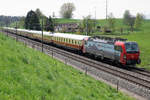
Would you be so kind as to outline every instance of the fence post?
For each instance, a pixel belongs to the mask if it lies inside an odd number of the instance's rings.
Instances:
[[[87,77],[87,70],[88,70],[86,66],[85,70],[85,74]]]
[[[117,93],[119,90],[119,79],[117,82]]]
[[[32,47],[34,50],[34,43],[32,43]]]

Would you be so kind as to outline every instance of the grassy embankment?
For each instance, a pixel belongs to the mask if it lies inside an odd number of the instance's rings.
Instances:
[[[82,72],[80,72],[71,67],[64,64],[48,56],[30,48],[25,47],[22,43],[18,43],[14,40],[7,37],[1,34],[0,35],[0,100],[131,100],[134,98],[130,98],[119,92],[119,93],[113,88],[107,85],[102,82],[97,81],[90,77],[89,76],[85,76]]]

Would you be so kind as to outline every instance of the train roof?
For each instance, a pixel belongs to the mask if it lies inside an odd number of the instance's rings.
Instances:
[[[82,39],[87,38],[91,36],[79,35],[74,34],[62,33],[57,33],[45,32],[44,30],[43,34],[48,36],[59,37],[72,39],[79,40],[84,40]],[[42,34],[42,32],[40,31],[31,30],[21,29],[16,29],[19,31],[31,33],[38,34]],[[9,28],[5,27],[5,28],[13,30],[17,30],[13,28]]]
[[[94,37],[90,37],[89,40],[92,41],[99,42],[108,43],[112,43],[112,44],[116,42],[116,41],[125,42],[128,40],[123,38],[118,37],[114,37],[113,39],[113,37],[99,36],[92,36]]]

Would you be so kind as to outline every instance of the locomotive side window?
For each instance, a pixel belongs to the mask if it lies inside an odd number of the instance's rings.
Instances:
[[[120,46],[115,46],[115,50],[118,51],[122,52],[122,47]]]
[[[85,41],[85,45],[87,45],[87,41]]]

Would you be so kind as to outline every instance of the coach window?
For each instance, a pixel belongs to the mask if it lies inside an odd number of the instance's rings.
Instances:
[[[68,43],[68,39],[66,39],[67,44]]]
[[[78,40],[78,44],[79,46],[79,42]]]
[[[71,42],[70,38],[69,40],[69,44]]]

